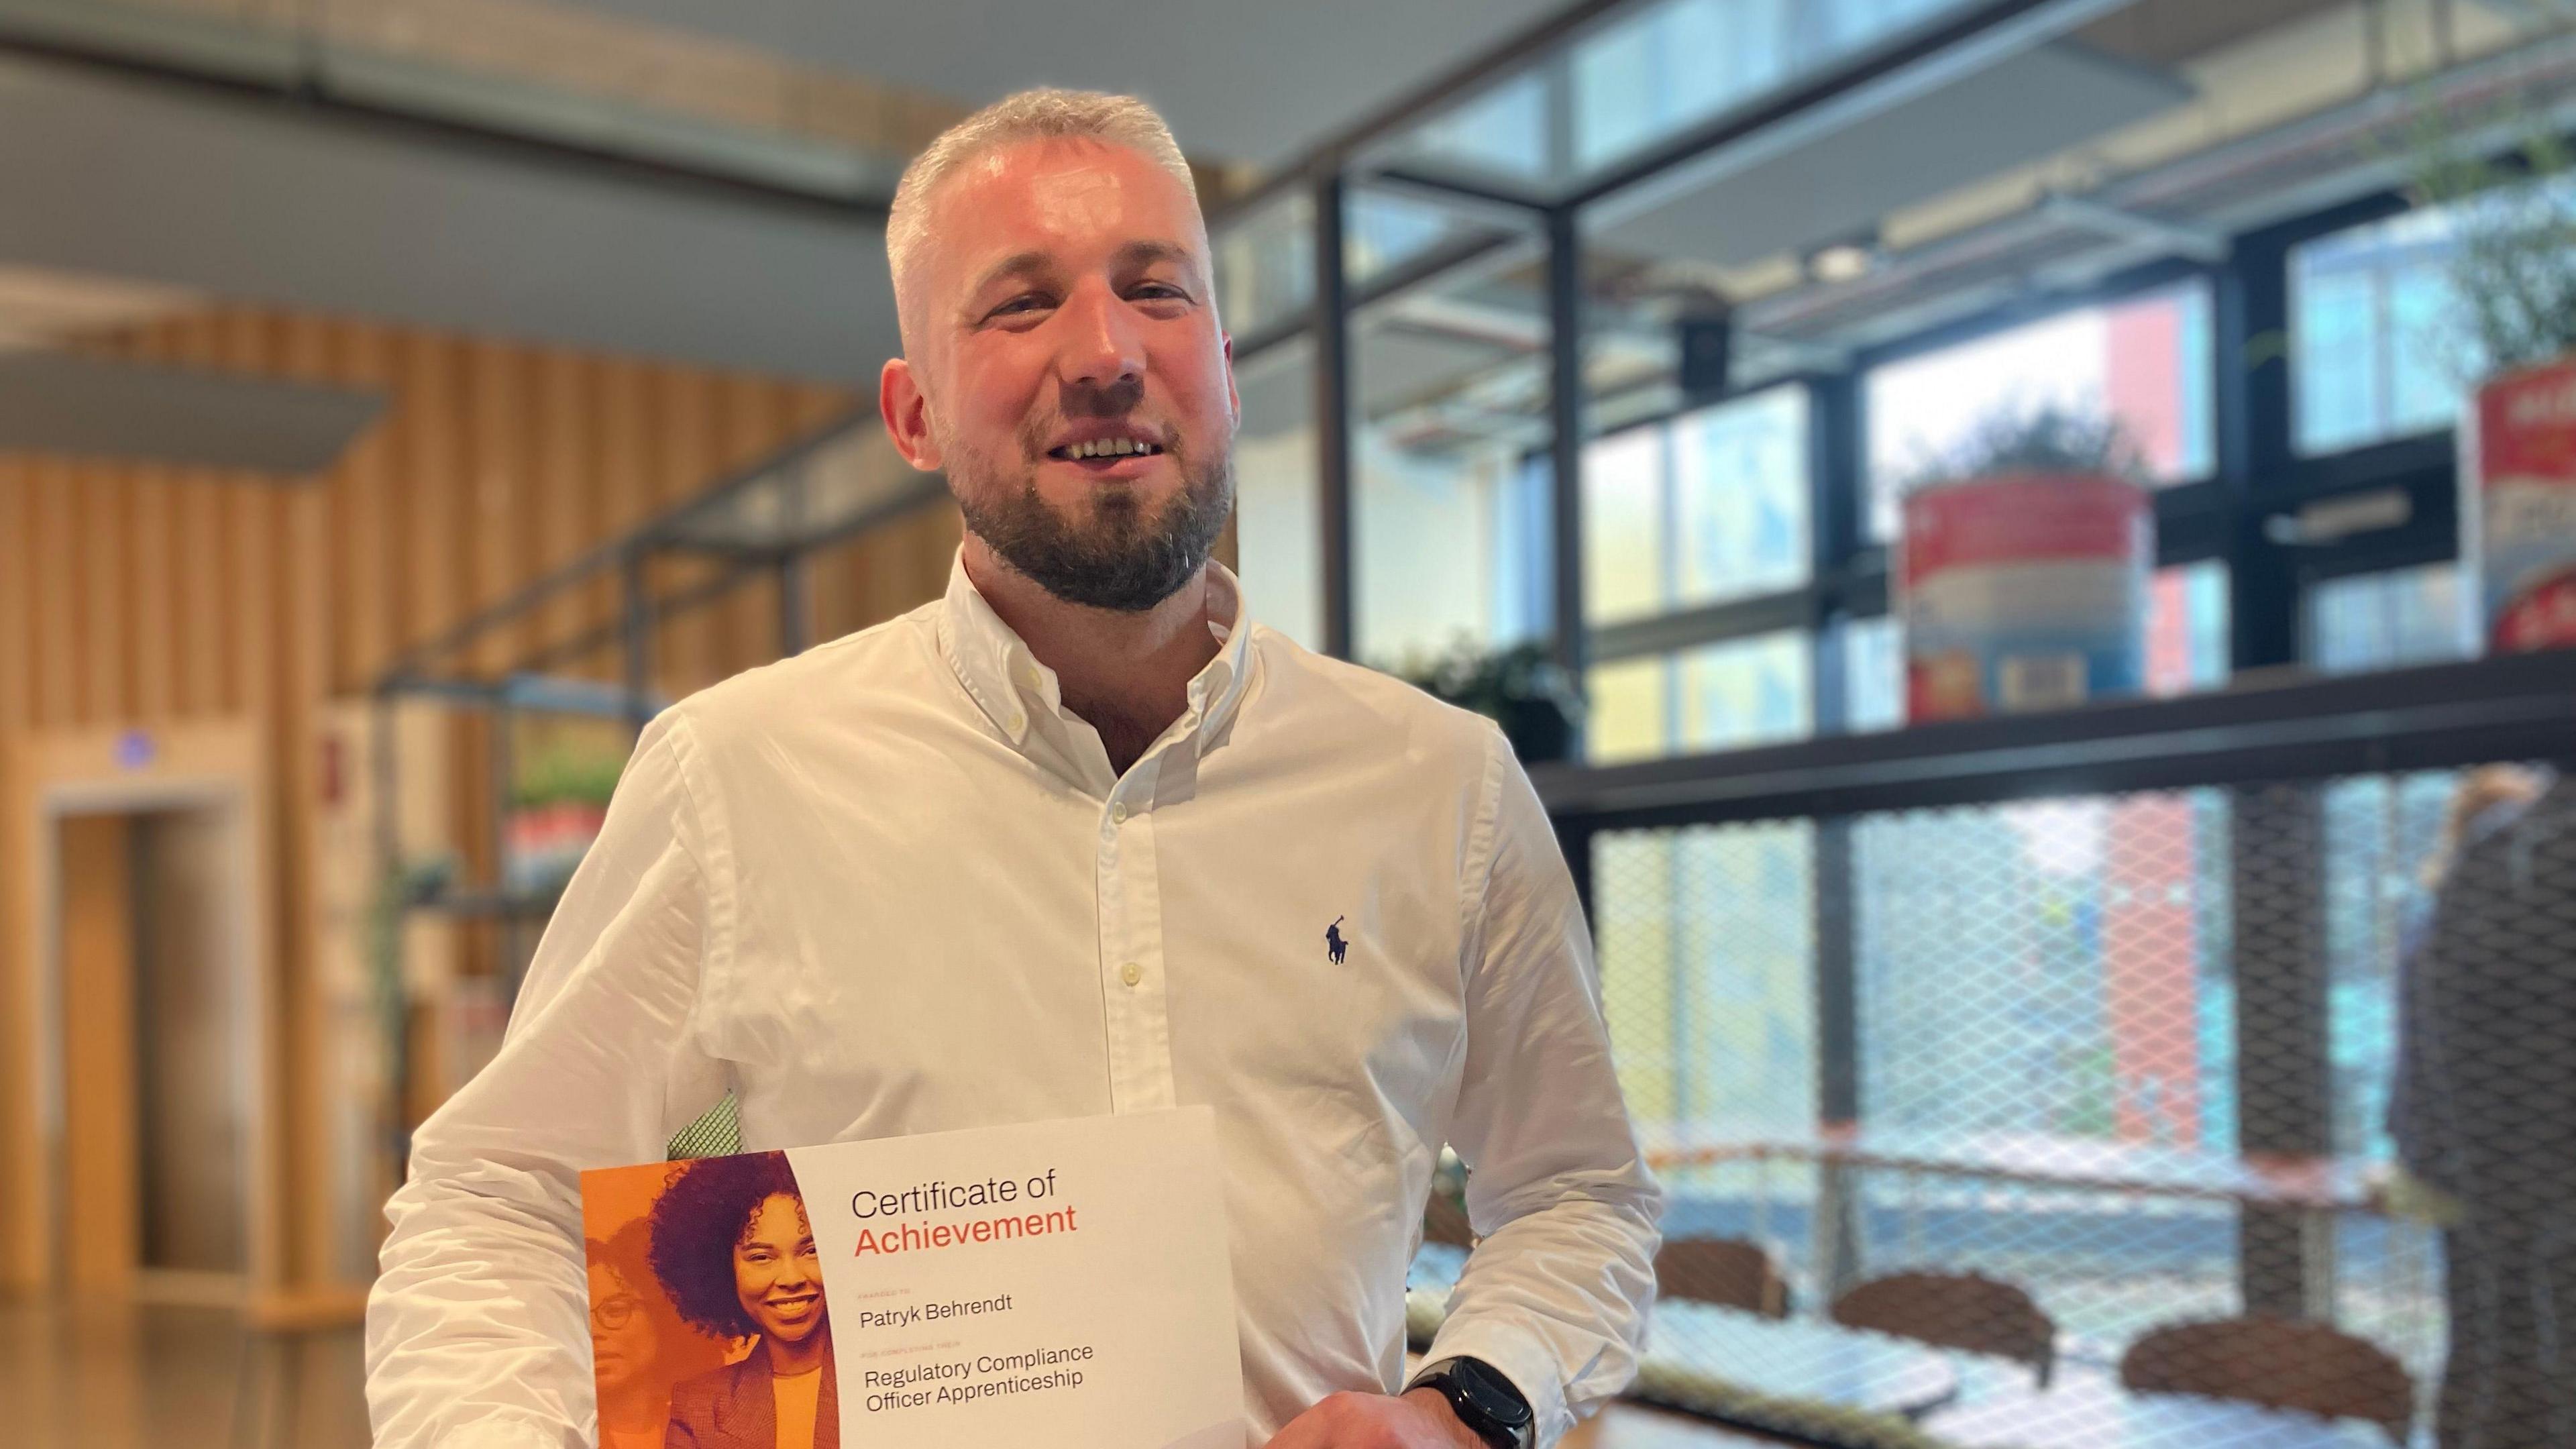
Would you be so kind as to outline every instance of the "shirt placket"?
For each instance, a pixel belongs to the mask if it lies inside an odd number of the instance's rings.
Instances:
[[[1175,1106],[1154,818],[1151,802],[1161,763],[1158,756],[1131,770],[1112,792],[1100,818],[1098,889],[1105,1020],[1113,1111],[1126,1114]]]

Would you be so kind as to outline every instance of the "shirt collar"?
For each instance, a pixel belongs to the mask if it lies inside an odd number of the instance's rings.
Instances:
[[[937,636],[942,653],[970,696],[997,729],[1017,747],[1026,743],[1034,721],[1062,710],[1059,681],[991,607],[966,574],[962,547],[953,558],[947,589],[938,616]],[[1249,683],[1251,623],[1238,576],[1213,559],[1206,565],[1210,587],[1208,628],[1220,646],[1217,655],[1191,680],[1183,722],[1202,750],[1221,735],[1240,705]]]

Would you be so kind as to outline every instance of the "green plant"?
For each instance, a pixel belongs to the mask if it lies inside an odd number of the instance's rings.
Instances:
[[[514,807],[527,808],[567,801],[602,806],[609,802],[624,766],[624,759],[566,744],[556,744],[522,764],[515,779],[511,802]]]
[[[1571,748],[1574,727],[1584,715],[1584,697],[1570,675],[1541,643],[1524,643],[1493,651],[1481,649],[1471,639],[1462,639],[1444,654],[1410,656],[1391,671],[1441,700],[1498,721],[1522,760],[1562,759]]]
[[[1900,485],[1905,493],[1945,483],[2018,474],[2083,474],[2135,480],[2146,471],[2143,457],[2123,425],[2106,414],[2052,402],[2008,404],[1980,416],[1954,443],[1925,459]]]
[[[2418,203],[2446,207],[2453,218],[2452,248],[2445,272],[2471,357],[2461,359],[2463,373],[2501,373],[2548,362],[2576,353],[2576,187],[2568,184],[2576,156],[2560,135],[2536,125],[2513,157],[2503,160],[2468,153],[2441,135],[2438,119],[2425,122],[2432,139],[2421,144],[2414,193]]]

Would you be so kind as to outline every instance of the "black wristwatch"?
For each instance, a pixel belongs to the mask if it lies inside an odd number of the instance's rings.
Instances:
[[[1440,1392],[1466,1427],[1495,1449],[1528,1449],[1533,1441],[1533,1412],[1527,1400],[1500,1371],[1473,1357],[1455,1357],[1428,1364],[1414,1375],[1407,1388],[1431,1388]]]

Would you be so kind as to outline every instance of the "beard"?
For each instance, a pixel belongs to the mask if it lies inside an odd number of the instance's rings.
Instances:
[[[1206,563],[1234,503],[1231,458],[1221,451],[1203,464],[1174,446],[1165,452],[1181,475],[1182,487],[1156,509],[1134,485],[1121,481],[1102,482],[1089,493],[1078,517],[1049,504],[1039,492],[1033,460],[1016,477],[970,450],[948,449],[953,489],[967,527],[1007,564],[1065,603],[1127,613],[1147,612],[1180,590]]]

